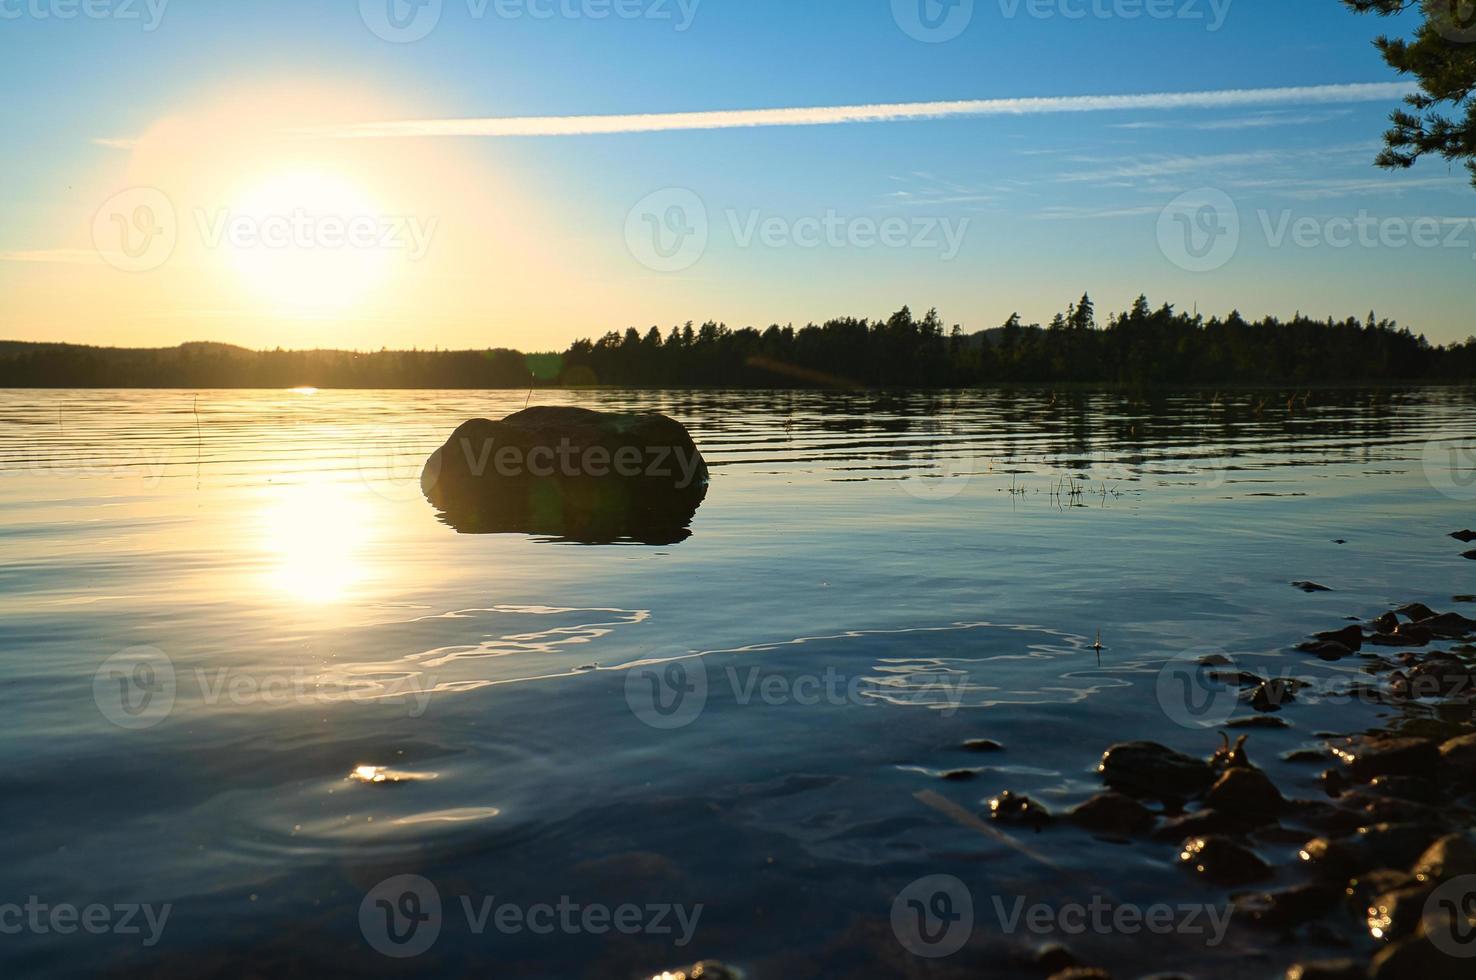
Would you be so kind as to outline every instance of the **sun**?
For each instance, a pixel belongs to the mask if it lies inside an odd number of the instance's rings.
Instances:
[[[275,174],[249,186],[228,210],[204,218],[207,241],[214,237],[246,290],[271,312],[296,315],[342,314],[363,302],[371,293],[382,287],[392,268],[397,237],[394,219],[382,212],[370,195],[341,175],[325,170],[302,169]]]

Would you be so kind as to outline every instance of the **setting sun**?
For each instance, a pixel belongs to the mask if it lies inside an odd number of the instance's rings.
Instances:
[[[393,223],[363,190],[333,172],[302,170],[275,175],[250,188],[232,208],[208,217],[206,234],[218,237],[226,259],[245,285],[249,293],[274,310],[291,313],[341,312],[365,300],[372,292],[384,288],[394,260]]]

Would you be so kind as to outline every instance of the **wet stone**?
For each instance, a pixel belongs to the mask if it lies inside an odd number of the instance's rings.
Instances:
[[[1250,706],[1258,711],[1265,712],[1279,711],[1284,705],[1294,702],[1297,688],[1296,682],[1283,678],[1276,678],[1263,683],[1250,692],[1248,699]]]
[[[1158,798],[1165,795],[1181,798],[1196,796],[1209,787],[1213,774],[1210,766],[1203,761],[1183,754],[1157,743],[1139,741],[1114,745],[1106,751],[1099,766],[1099,771],[1109,786],[1134,795]]]
[[[1476,840],[1471,832],[1443,836],[1430,846],[1414,863],[1412,873],[1423,881],[1439,883],[1458,876],[1476,874]]]
[[[1156,818],[1152,812],[1135,800],[1123,794],[1108,792],[1095,796],[1069,811],[1067,816],[1070,821],[1086,829],[1120,835],[1128,835],[1143,832],[1151,828]]]
[[[1411,603],[1394,610],[1397,614],[1405,616],[1412,621],[1417,621],[1425,619],[1435,615],[1434,611],[1424,604],[1418,603]]]
[[[1206,808],[1167,820],[1152,834],[1156,839],[1171,840],[1210,835],[1242,835],[1263,825],[1273,819],[1264,814],[1242,811],[1230,811]]]
[[[1241,896],[1235,900],[1234,910],[1236,917],[1246,917],[1254,924],[1275,929],[1291,928],[1321,917],[1333,909],[1343,899],[1343,890],[1334,884],[1307,884],[1275,892],[1255,893]]]
[[[1422,936],[1405,942],[1397,943],[1379,952],[1370,964],[1368,976],[1372,980],[1464,980],[1471,980],[1471,960],[1451,957],[1436,947],[1428,938]]]
[[[1441,767],[1457,775],[1470,776],[1476,775],[1476,733],[1449,739],[1440,745],[1439,752]]]
[[[1351,625],[1342,629],[1314,634],[1314,638],[1319,641],[1339,643],[1348,648],[1355,651],[1361,648],[1363,640],[1363,632],[1361,626]]]
[[[1005,823],[1028,826],[1038,831],[1051,822],[1052,814],[1043,806],[1027,796],[1006,790],[988,801],[988,812],[992,819]]]
[[[1326,750],[1303,748],[1282,753],[1281,760],[1293,763],[1320,763],[1326,761],[1328,757]]]
[[[1346,658],[1354,653],[1354,649],[1341,642],[1333,640],[1322,640],[1302,644],[1297,647],[1299,651],[1313,654],[1327,662],[1335,662]]]
[[[1392,633],[1400,624],[1396,615],[1393,612],[1384,614],[1372,621],[1371,626],[1376,633]]]
[[[1380,775],[1432,774],[1439,760],[1438,744],[1428,738],[1391,738],[1365,738],[1345,747],[1334,747],[1333,752],[1344,764],[1348,773],[1355,779],[1366,781]]]
[[[1230,812],[1275,813],[1284,809],[1286,801],[1280,792],[1267,776],[1259,770],[1244,768],[1234,768],[1225,772],[1207,793],[1205,800],[1207,807]]]
[[[1285,980],[1367,980],[1367,968],[1364,963],[1350,959],[1314,961],[1296,964],[1287,971]]]
[[[981,739],[972,739],[964,742],[962,746],[966,751],[977,752],[996,752],[1004,750],[1004,746],[1000,743],[991,739],[979,738]]]
[[[1396,627],[1393,631],[1376,633],[1369,641],[1374,645],[1394,647],[1403,647],[1424,646],[1431,642],[1433,635],[1429,630],[1414,624],[1407,624]]]
[[[1254,715],[1229,721],[1226,727],[1233,729],[1285,729],[1291,727],[1289,722],[1282,718],[1264,714],[1262,715]]]
[[[1182,864],[1212,883],[1227,886],[1243,885],[1267,879],[1273,874],[1268,864],[1247,848],[1224,836],[1212,835],[1191,838],[1182,844],[1178,858]]]
[[[1420,922],[1426,903],[1435,886],[1417,884],[1379,895],[1370,902],[1366,914],[1366,922],[1369,933],[1374,939],[1396,940],[1405,938],[1413,934]]]

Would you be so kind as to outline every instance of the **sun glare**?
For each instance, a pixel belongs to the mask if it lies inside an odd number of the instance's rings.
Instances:
[[[392,223],[367,193],[343,177],[327,171],[304,170],[278,174],[250,187],[230,209],[214,217],[215,225],[207,233],[220,235],[221,248],[248,291],[273,311],[298,314],[344,313],[383,284],[394,255],[385,240]]]
[[[262,512],[265,548],[269,555],[268,576],[273,589],[305,603],[326,604],[342,600],[368,577],[361,554],[369,528],[365,506],[351,494],[351,488],[324,481],[272,488],[273,499]]]

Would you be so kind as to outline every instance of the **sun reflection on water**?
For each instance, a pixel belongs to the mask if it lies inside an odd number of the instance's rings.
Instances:
[[[270,556],[269,576],[272,589],[307,603],[324,604],[344,600],[369,578],[364,552],[372,527],[364,500],[354,493],[355,487],[318,480],[273,488],[271,498],[263,512],[265,548]]]

